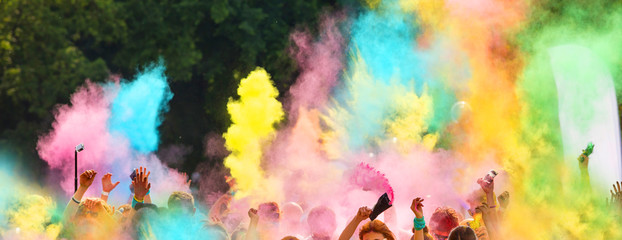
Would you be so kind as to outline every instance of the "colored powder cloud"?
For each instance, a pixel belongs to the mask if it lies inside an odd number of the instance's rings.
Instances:
[[[290,114],[296,114],[296,109],[301,107],[310,108],[317,108],[324,107],[333,88],[337,83],[338,79],[343,68],[343,60],[345,39],[343,37],[339,29],[339,25],[343,22],[345,17],[341,14],[334,14],[337,16],[327,15],[323,17],[320,27],[320,34],[317,41],[312,41],[313,37],[308,31],[299,31],[292,33],[290,37],[294,43],[294,48],[290,50],[295,58],[301,72],[296,81],[290,88],[291,100]]]
[[[383,191],[394,192],[393,209],[408,209],[411,199],[417,196],[426,197],[426,216],[437,206],[449,205],[464,213],[466,196],[480,189],[474,181],[493,167],[503,173],[496,178],[497,191],[509,190],[513,199],[502,223],[502,236],[509,239],[617,239],[621,237],[620,223],[603,200],[601,186],[591,189],[564,159],[555,87],[549,52],[555,46],[573,44],[588,48],[619,82],[622,59],[619,55],[622,17],[620,6],[598,1],[583,3],[579,1],[541,1],[537,2],[480,0],[448,1],[369,0],[367,6],[346,20],[343,13],[323,17],[317,39],[308,32],[295,32],[291,36],[294,46],[291,52],[302,72],[287,96],[288,122],[275,129],[285,115],[270,77],[265,70],[258,68],[241,81],[238,91],[240,100],[230,100],[227,106],[233,123],[224,135],[226,148],[232,153],[224,159],[240,190],[231,207],[232,215],[243,216],[249,207],[265,201],[296,202],[307,210],[317,206],[327,207],[336,213],[338,229],[342,228],[361,205],[372,206]],[[41,158],[64,174],[62,185],[67,193],[72,190],[73,146],[83,141],[88,149],[81,153],[81,168],[110,169],[128,185],[127,170],[140,164],[152,169],[154,201],[162,202],[172,189],[188,189],[179,173],[163,164],[152,152],[158,149],[158,128],[171,96],[162,65],[152,65],[134,81],[99,85],[88,82],[71,96],[71,104],[58,107],[52,132],[40,138],[38,148]],[[160,223],[153,222],[146,234],[169,237],[175,236],[188,226],[187,222],[166,219]],[[400,210],[383,216],[393,231],[410,233],[412,213]],[[54,204],[45,197],[33,196],[30,206],[11,208],[10,216],[26,216],[19,212],[44,211]],[[563,73],[575,76],[589,75],[593,72],[562,62]],[[459,100],[471,108],[452,120],[450,107]],[[573,99],[578,120],[593,118],[588,110],[582,112],[581,101]],[[23,227],[39,234],[47,231],[36,224]],[[582,55],[569,51],[561,54],[570,61]],[[0,194],[0,207],[8,206],[7,195]],[[49,215],[40,215],[33,223],[47,222]]]
[[[109,132],[107,126],[107,122],[110,115],[110,103],[106,96],[104,89],[100,85],[87,81],[84,86],[78,88],[76,92],[71,97],[71,105],[62,105],[55,112],[55,121],[52,125],[52,132],[39,138],[37,145],[37,149],[41,158],[49,164],[50,168],[60,170],[63,177],[61,185],[67,193],[73,192],[74,158],[75,145],[82,143],[86,146],[87,150],[80,153],[79,171],[83,171],[88,167],[98,167],[109,166],[113,161],[108,155],[111,151],[110,147],[113,146],[113,138]]]
[[[16,169],[13,164],[13,158],[0,153],[0,182],[5,183],[2,187],[0,194],[0,235],[4,239],[56,239],[60,232],[62,226],[58,218],[59,213],[57,211],[56,204],[48,192],[24,178],[25,174]]]
[[[277,123],[283,118],[284,114],[281,103],[276,99],[278,92],[274,86],[267,72],[263,68],[258,68],[249,74],[247,78],[242,79],[238,88],[239,100],[230,100],[227,105],[228,112],[231,116],[232,124],[224,135],[227,149],[232,152],[229,156],[225,158],[225,164],[231,171],[231,176],[235,178],[242,195],[258,189],[262,186],[263,173],[260,167],[263,149],[263,145],[269,142],[275,131],[274,126]]]
[[[165,74],[164,75],[165,68],[162,62],[148,66],[144,71],[137,74],[134,81],[121,83],[120,90],[112,103],[111,110],[111,117],[109,121],[109,127],[112,133],[121,133],[130,141],[132,148],[144,153],[148,152],[152,152],[158,149],[159,139],[159,133],[157,129],[162,122],[161,115],[168,110],[168,102],[172,99],[173,95],[170,91]]]
[[[55,113],[56,118],[49,133],[40,137],[37,147],[40,157],[49,164],[52,169],[59,169],[61,174],[61,185],[67,194],[73,192],[74,148],[78,143],[84,143],[86,149],[79,153],[78,172],[80,173],[88,169],[94,169],[99,173],[98,178],[110,171],[113,175],[113,180],[122,182],[111,196],[111,202],[118,203],[126,202],[129,197],[130,173],[134,169],[145,165],[151,172],[150,178],[153,188],[154,203],[162,204],[171,192],[181,190],[188,190],[182,175],[166,166],[153,152],[158,149],[159,139],[157,128],[161,122],[160,115],[168,109],[167,105],[172,96],[164,75],[164,67],[162,62],[150,65],[138,74],[133,81],[119,82],[118,78],[104,84],[96,84],[88,81],[71,96],[71,104],[59,106]],[[100,181],[96,181],[86,195],[96,195],[99,191]]]

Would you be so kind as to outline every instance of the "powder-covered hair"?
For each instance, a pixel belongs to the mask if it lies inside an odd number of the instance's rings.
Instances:
[[[457,212],[453,208],[447,207],[438,207],[432,215],[430,219],[429,226],[430,224],[430,229],[434,231],[449,232],[454,228],[458,226],[463,217]]]
[[[374,232],[382,234],[387,240],[395,240],[395,236],[383,222],[377,219],[364,224],[361,228],[359,234],[359,239],[362,240],[364,235],[371,232]]]

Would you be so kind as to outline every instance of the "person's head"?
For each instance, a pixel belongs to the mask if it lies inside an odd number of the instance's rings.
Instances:
[[[458,226],[451,231],[449,235],[448,240],[477,240],[476,234],[474,230],[469,227],[465,226]]]
[[[291,223],[298,223],[302,217],[304,213],[302,207],[298,204],[294,202],[288,202],[282,205],[282,215],[283,221],[285,221]]]
[[[327,207],[323,206],[319,206],[312,209],[309,213],[307,219],[307,223],[310,230],[314,238],[326,238],[330,239],[335,231],[337,223],[335,214],[332,210]]]
[[[453,209],[448,207],[438,207],[432,215],[430,219],[429,225],[431,234],[437,240],[443,240],[447,238],[452,229],[458,226],[463,217]]]
[[[118,212],[122,213],[122,214],[124,217],[128,217],[131,211],[130,211],[132,207],[131,206],[130,204],[125,204],[120,206],[119,206],[117,210]]]
[[[106,202],[99,198],[87,198],[80,203],[77,210],[76,215],[77,218],[87,218],[98,219],[107,218],[111,217],[113,213],[112,208]]]
[[[75,226],[74,238],[79,239],[100,239],[110,233],[111,229],[115,228],[115,222],[112,209],[106,202],[98,198],[87,198],[79,204],[77,212],[73,219]]]
[[[258,206],[258,215],[261,220],[271,223],[278,223],[280,218],[280,212],[278,204],[275,202],[266,202],[268,203],[263,203]]]
[[[151,203],[137,203],[134,207],[135,210],[137,211],[143,208],[148,208],[152,209],[157,212],[161,211],[160,210],[155,204]]]
[[[155,224],[159,219],[159,215],[157,211],[152,208],[145,207],[135,211],[135,212],[132,216],[129,227],[129,232],[133,239],[140,239],[145,232],[149,232],[149,228]]]
[[[196,209],[194,206],[194,199],[192,195],[188,193],[176,191],[171,194],[168,200],[168,208],[170,212],[177,213],[181,213],[185,214],[194,215]]]
[[[282,240],[299,240],[299,239],[293,236],[286,236],[281,239]]]
[[[382,240],[384,239],[389,240],[395,240],[395,236],[393,234],[385,224],[377,219],[364,224],[361,228],[359,232],[359,240]]]

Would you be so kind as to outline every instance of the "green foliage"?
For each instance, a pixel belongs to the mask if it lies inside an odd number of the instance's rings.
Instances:
[[[0,143],[18,146],[19,154],[28,160],[36,159],[35,146],[37,134],[49,127],[53,107],[58,103],[66,103],[76,86],[88,78],[98,81],[105,79],[108,73],[106,63],[101,58],[88,59],[75,43],[84,39],[91,38],[101,41],[111,40],[100,30],[111,28],[113,23],[106,22],[97,17],[115,16],[106,10],[110,10],[105,8],[109,1],[93,1],[87,6],[79,6],[79,4],[65,4],[60,1],[10,1],[2,0],[0,4],[0,78],[0,110],[2,114],[0,121],[2,127]],[[79,7],[93,9],[92,12],[97,11],[99,16],[87,13],[78,21],[72,14]]]
[[[110,73],[131,77],[141,67],[161,57],[167,62],[167,73],[175,96],[161,129],[162,145],[179,144],[192,147],[193,151],[184,163],[183,170],[193,170],[197,163],[205,160],[202,154],[204,137],[208,132],[222,133],[230,123],[226,110],[227,98],[234,96],[239,80],[257,66],[264,66],[270,73],[282,94],[295,79],[296,69],[288,53],[289,33],[296,27],[316,25],[317,18],[323,9],[335,5],[334,1],[310,0],[267,0],[263,1],[231,0],[202,1],[198,0],[98,0],[86,1],[64,0],[0,0],[0,127],[0,145],[13,148],[26,165],[45,166],[38,158],[35,149],[37,136],[50,129],[55,105],[68,103],[70,94],[87,79],[98,82],[104,81]]]

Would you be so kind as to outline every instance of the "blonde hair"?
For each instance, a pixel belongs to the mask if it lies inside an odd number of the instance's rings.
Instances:
[[[194,199],[192,195],[188,193],[185,192],[175,191],[170,196],[168,200],[168,205],[169,209],[173,209],[180,208],[187,211],[192,212],[193,212],[194,206]]]
[[[395,240],[395,236],[393,234],[385,224],[381,221],[377,219],[372,221],[371,221],[363,225],[360,230],[359,235],[360,240],[362,240],[364,235],[371,232],[374,232],[382,234],[387,240]]]
[[[107,204],[107,202],[99,198],[88,198],[84,200],[79,204],[77,212],[80,213],[84,213],[87,209],[86,210],[87,206],[84,204],[88,201],[94,201],[98,203],[102,206],[104,210],[108,215],[112,215],[114,214],[111,206]]]

